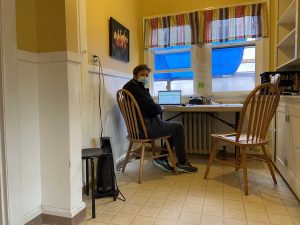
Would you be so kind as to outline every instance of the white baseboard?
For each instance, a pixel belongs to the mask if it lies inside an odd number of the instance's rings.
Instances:
[[[42,209],[40,204],[39,206],[38,206],[25,214],[24,213],[24,218],[23,220],[24,224],[28,223],[28,222],[42,214]]]
[[[81,202],[80,204],[72,208],[71,210],[67,209],[58,208],[44,205],[42,205],[42,213],[45,214],[56,216],[58,216],[68,218],[72,218],[85,208],[86,206],[84,202]]]

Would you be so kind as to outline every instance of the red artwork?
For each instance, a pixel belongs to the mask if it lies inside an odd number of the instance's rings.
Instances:
[[[115,20],[111,17],[110,20],[110,27],[109,25],[110,31],[110,56],[126,62],[129,62],[129,30]]]

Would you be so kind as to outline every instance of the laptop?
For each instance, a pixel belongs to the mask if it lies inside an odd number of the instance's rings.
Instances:
[[[173,90],[171,91],[159,91],[158,94],[158,104],[161,105],[181,105],[181,90]]]

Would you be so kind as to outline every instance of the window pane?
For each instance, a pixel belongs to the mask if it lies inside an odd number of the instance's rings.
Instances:
[[[153,95],[156,96],[158,95],[158,91],[163,91],[167,90],[167,81],[156,81],[154,82],[153,83]]]
[[[187,71],[183,72],[178,72],[160,73],[156,73],[152,76],[154,76],[154,81],[160,81],[167,80],[171,81],[174,80],[193,80],[193,72],[191,71]]]
[[[247,91],[252,90],[255,86],[255,46],[248,46],[246,47],[233,47],[213,49],[212,54],[212,91],[215,92],[238,91]]]
[[[189,51],[187,52],[177,52],[161,54],[155,54],[155,58],[154,56],[155,62],[155,70],[162,70],[175,69],[179,69],[190,68],[191,66],[191,52]]]
[[[158,91],[163,90],[167,90],[167,81],[171,82],[170,83],[170,89],[173,90],[181,90],[183,95],[192,95],[193,93],[193,71],[186,71],[184,72],[178,72],[162,73],[158,73],[154,74],[153,79],[154,77],[153,88],[153,94],[156,95]]]
[[[171,90],[181,90],[183,96],[184,95],[193,95],[193,80],[176,80],[171,82]]]

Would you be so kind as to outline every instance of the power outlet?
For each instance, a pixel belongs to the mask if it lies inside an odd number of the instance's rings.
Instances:
[[[98,65],[99,63],[99,58],[98,58],[94,56],[95,54],[91,52],[89,55],[88,59],[89,63],[90,64],[94,65]]]

